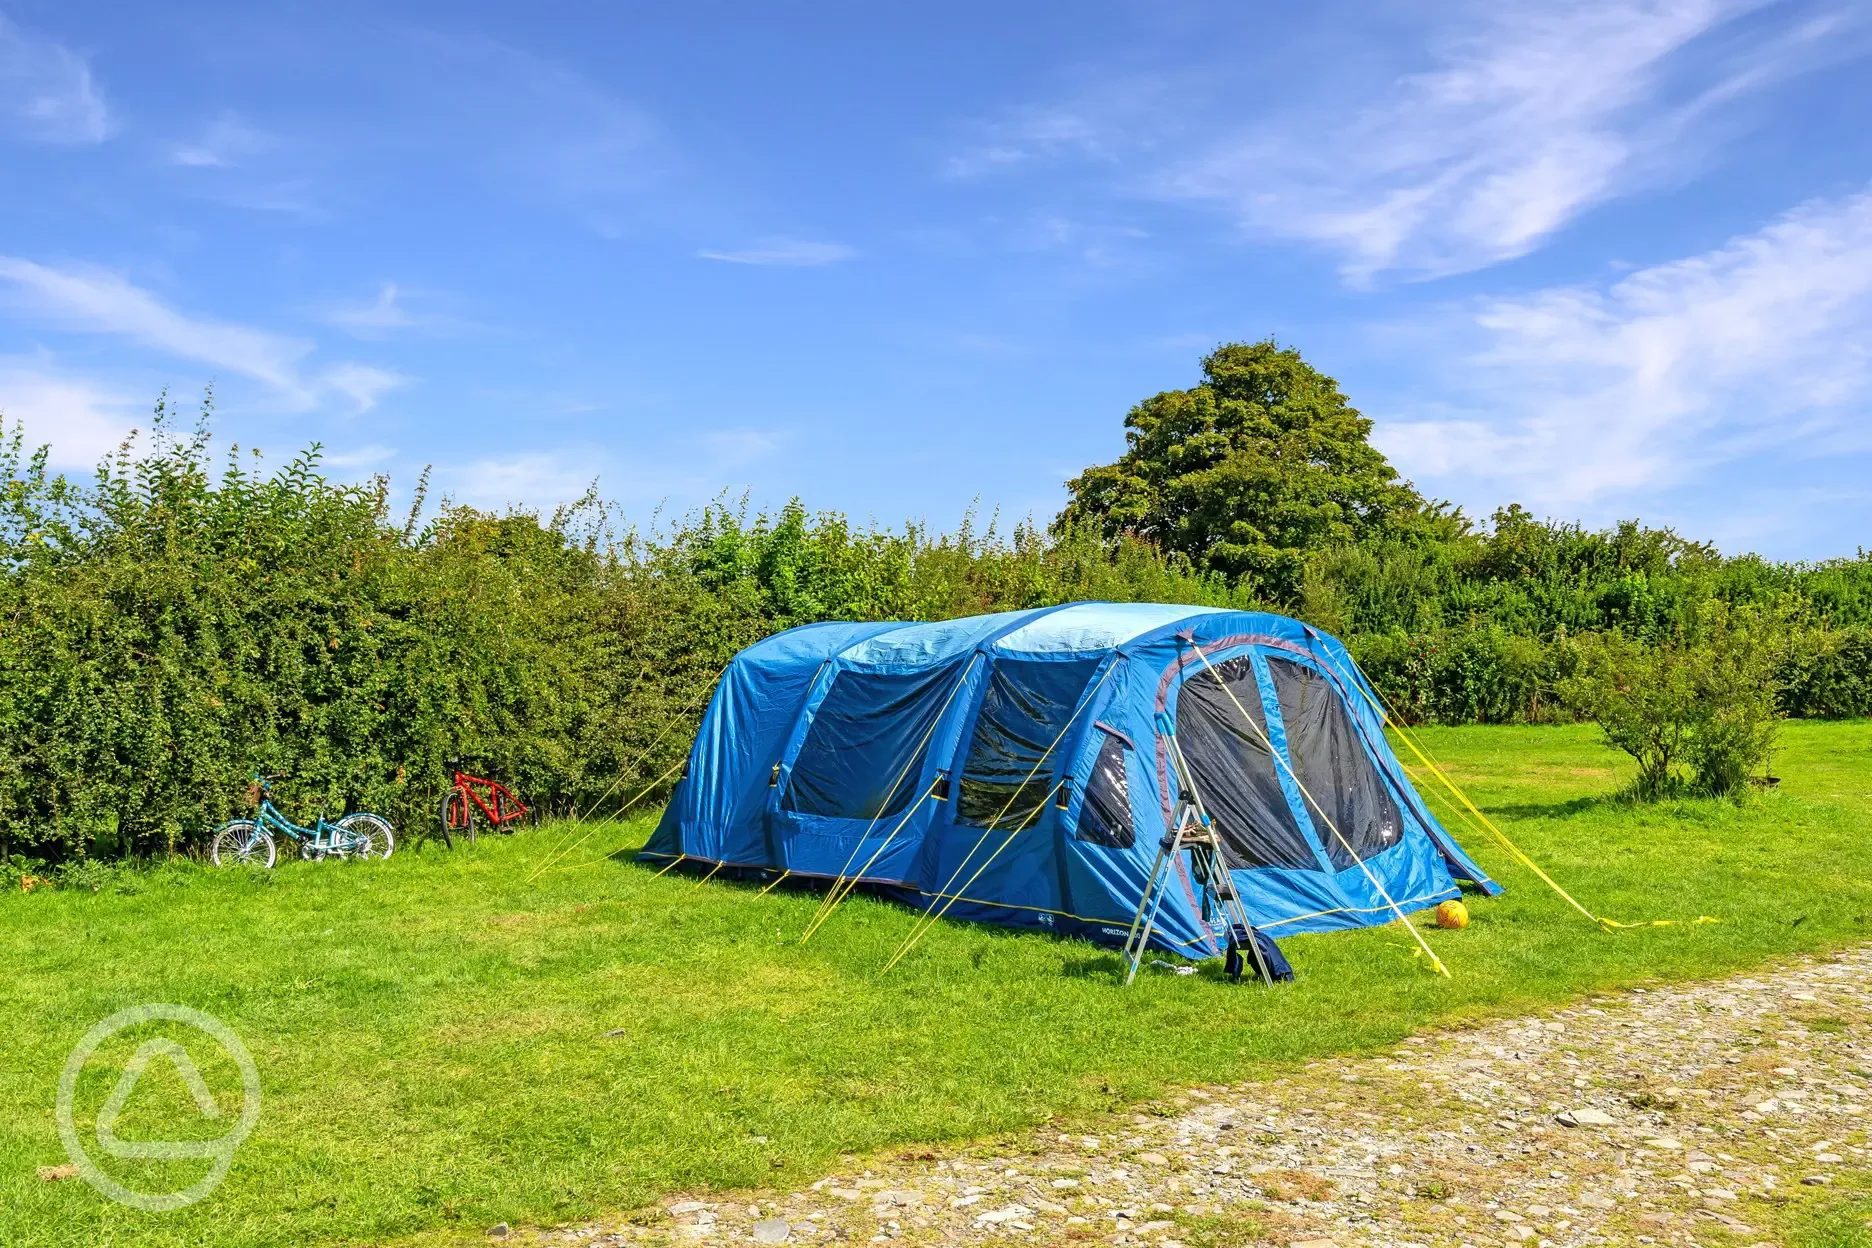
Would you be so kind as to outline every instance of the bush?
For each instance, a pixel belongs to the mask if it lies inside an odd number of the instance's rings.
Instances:
[[[1785,658],[1778,673],[1782,707],[1789,715],[1834,718],[1872,716],[1872,627],[1857,625],[1838,630],[1822,629],[1807,630]]]
[[[316,446],[270,475],[236,449],[212,472],[206,419],[179,435],[164,404],[149,442],[127,442],[84,487],[48,473],[44,453],[25,455],[18,432],[0,442],[0,648],[0,860],[20,850],[57,862],[198,851],[212,827],[243,808],[253,772],[284,772],[277,799],[291,816],[375,808],[400,826],[405,844],[431,826],[453,756],[504,779],[545,812],[610,814],[634,793],[656,801],[686,752],[716,676],[738,650],[781,628],[826,618],[926,619],[1099,597],[1249,606],[1249,592],[1131,540],[1018,526],[1008,539],[966,523],[956,535],[865,530],[792,504],[769,516],[718,504],[661,532],[618,532],[610,511],[590,497],[549,517],[444,506],[424,521],[423,500],[399,523],[388,514],[386,481],[347,486],[319,476]]]
[[[1633,794],[1645,801],[1686,794],[1737,796],[1746,790],[1750,775],[1767,764],[1779,727],[1776,674],[1788,644],[1789,626],[1783,614],[1753,610],[1735,610],[1717,599],[1703,602],[1690,627],[1650,647],[1625,632],[1608,632],[1579,639],[1577,672],[1560,683],[1560,693],[1577,712],[1598,722],[1609,744],[1631,755],[1639,764]]]

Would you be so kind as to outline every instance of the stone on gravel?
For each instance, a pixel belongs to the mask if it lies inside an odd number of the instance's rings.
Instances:
[[[754,1242],[764,1244],[778,1244],[786,1242],[790,1234],[791,1228],[787,1220],[780,1218],[769,1218],[754,1223],[751,1232]]]
[[[1565,1110],[1555,1116],[1557,1122],[1565,1126],[1609,1126],[1616,1125],[1617,1120],[1604,1111],[1589,1107]]]
[[[492,1238],[507,1238],[511,1233],[511,1229],[508,1224],[502,1222],[488,1229],[487,1235]]]

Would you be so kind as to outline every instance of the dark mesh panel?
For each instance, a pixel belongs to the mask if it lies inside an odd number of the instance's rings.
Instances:
[[[900,814],[920,795],[920,764],[931,729],[943,709],[960,669],[953,667],[904,675],[840,671],[818,708],[791,771],[781,806],[786,810],[822,816],[870,820]]]
[[[1124,742],[1109,734],[1102,734],[1104,738],[1087,785],[1079,816],[1077,839],[1113,848],[1132,848],[1135,839],[1128,787]]]
[[[1088,681],[1101,662],[1097,659],[1057,661],[997,659],[994,663],[960,779],[957,818],[962,823],[1011,829],[1026,826],[1046,799],[1052,782],[1050,776],[1060,758],[1056,746]]]
[[[1354,867],[1354,851],[1359,859],[1368,858],[1399,842],[1403,825],[1399,809],[1366,751],[1336,689],[1324,675],[1307,665],[1270,657],[1269,670],[1276,689],[1291,758],[1297,775],[1311,798],[1321,806],[1341,836],[1335,836],[1310,803],[1309,809],[1319,837],[1336,869]]]
[[[1201,665],[1186,673],[1178,701],[1176,721],[1177,738],[1197,784],[1204,806],[1215,822],[1231,867],[1287,866],[1318,869],[1319,861],[1287,802],[1266,742],[1266,718],[1250,658],[1242,657],[1209,667]],[[1251,728],[1217,679],[1218,675],[1255,722]]]

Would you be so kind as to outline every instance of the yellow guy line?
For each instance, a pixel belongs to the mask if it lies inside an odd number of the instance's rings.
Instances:
[[[637,755],[628,766],[621,768],[611,784],[591,805],[587,810],[594,810],[612,794],[622,782],[625,775],[639,763],[648,758],[674,727],[707,694],[713,691],[726,671],[728,666],[724,666],[695,696],[668,721],[665,728],[652,743]],[[545,860],[548,865],[564,856],[559,847],[576,827],[580,816],[579,811],[575,808],[569,822],[571,826],[555,843],[553,850],[548,853]],[[546,867],[541,867],[529,879],[535,878]],[[629,802],[618,813],[630,806]]]
[[[1430,947],[1402,909],[1391,897],[1377,877],[1349,843],[1278,750],[1274,748],[1266,733],[1247,711],[1241,702],[1209,661],[1199,645],[1192,645],[1194,652],[1249,725],[1261,738],[1271,757],[1284,768],[1299,790],[1318,813],[1320,817],[1399,920],[1403,923],[1429,960],[1433,970],[1447,978],[1451,977],[1448,969]]]
[[[868,838],[912,767],[916,765],[925,747],[942,721],[950,704],[965,682],[974,663],[980,656],[978,652],[969,658],[923,737],[909,755],[864,833],[858,839],[830,889],[822,900],[800,941],[803,945],[841,899],[840,887],[845,884],[849,870],[862,848],[864,839]],[[908,809],[914,812],[926,797],[927,793]],[[875,853],[866,868],[877,859]]]
[[[821,925],[831,917],[839,904],[852,893],[895,837],[917,812],[939,783],[940,779],[933,779],[930,785],[916,800],[907,807],[902,816],[865,863],[844,884],[843,892],[839,892],[839,883],[844,880],[843,874],[829,891],[830,905],[823,904],[800,938],[800,944],[805,944]]]
[[[981,835],[935,895],[940,896],[949,892],[950,887],[1024,791],[1028,784],[1066,734],[1081,712],[1091,705],[1093,698],[1118,665],[1115,657],[1107,666],[1105,672],[1091,689],[1082,694],[1076,706],[1056,736],[1004,805],[984,829]],[[942,917],[939,912],[933,919],[926,913],[913,927],[913,931],[883,970],[888,971],[921,937],[921,933]],[[1028,822],[1041,811],[1053,791],[1059,789],[1057,783],[1042,800]],[[1026,825],[1025,821],[1015,832],[1020,832]],[[993,852],[997,855],[1007,842]],[[980,874],[979,869],[970,882]]]
[[[910,937],[886,965],[881,974],[889,971],[942,919],[953,905],[1002,851],[1044,811],[1048,802],[1063,784],[1063,779],[1053,785],[1021,824],[1012,830],[997,848],[986,857],[972,875],[920,926],[914,930]]]
[[[1386,702],[1382,706],[1361,683],[1360,691],[1385,724],[1394,729],[1426,769],[1442,783],[1458,804],[1454,808],[1456,814],[1468,826],[1485,830],[1519,863],[1531,871],[1571,906],[1603,930],[1679,925],[1680,920],[1656,920],[1634,923],[1623,922],[1597,915],[1574,898],[1517,845],[1471,801],[1467,795],[1427,753]],[[1711,916],[1701,916],[1689,925],[1699,925],[1719,922]]]
[[[539,867],[527,878],[529,883],[545,871],[556,865],[593,835],[603,824],[599,823],[594,825],[569,846],[554,855]],[[610,817],[611,822],[617,820],[639,800],[675,772],[686,762],[686,758],[678,761],[643,788]],[[592,865],[591,862],[577,865]],[[603,858],[591,861],[604,861]]]
[[[792,873],[790,868],[783,870],[781,874],[775,878],[772,882],[760,891],[756,896],[764,896],[770,892]]]

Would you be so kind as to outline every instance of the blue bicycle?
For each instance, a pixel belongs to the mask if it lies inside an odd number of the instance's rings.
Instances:
[[[230,820],[217,829],[211,842],[210,857],[215,865],[240,863],[274,867],[277,855],[275,834],[283,835],[298,845],[301,858],[315,862],[330,857],[345,859],[388,859],[394,851],[394,831],[390,822],[371,812],[355,812],[332,823],[321,814],[313,827],[300,826],[284,816],[270,800],[270,783],[276,776],[254,776],[261,802],[254,818]]]

